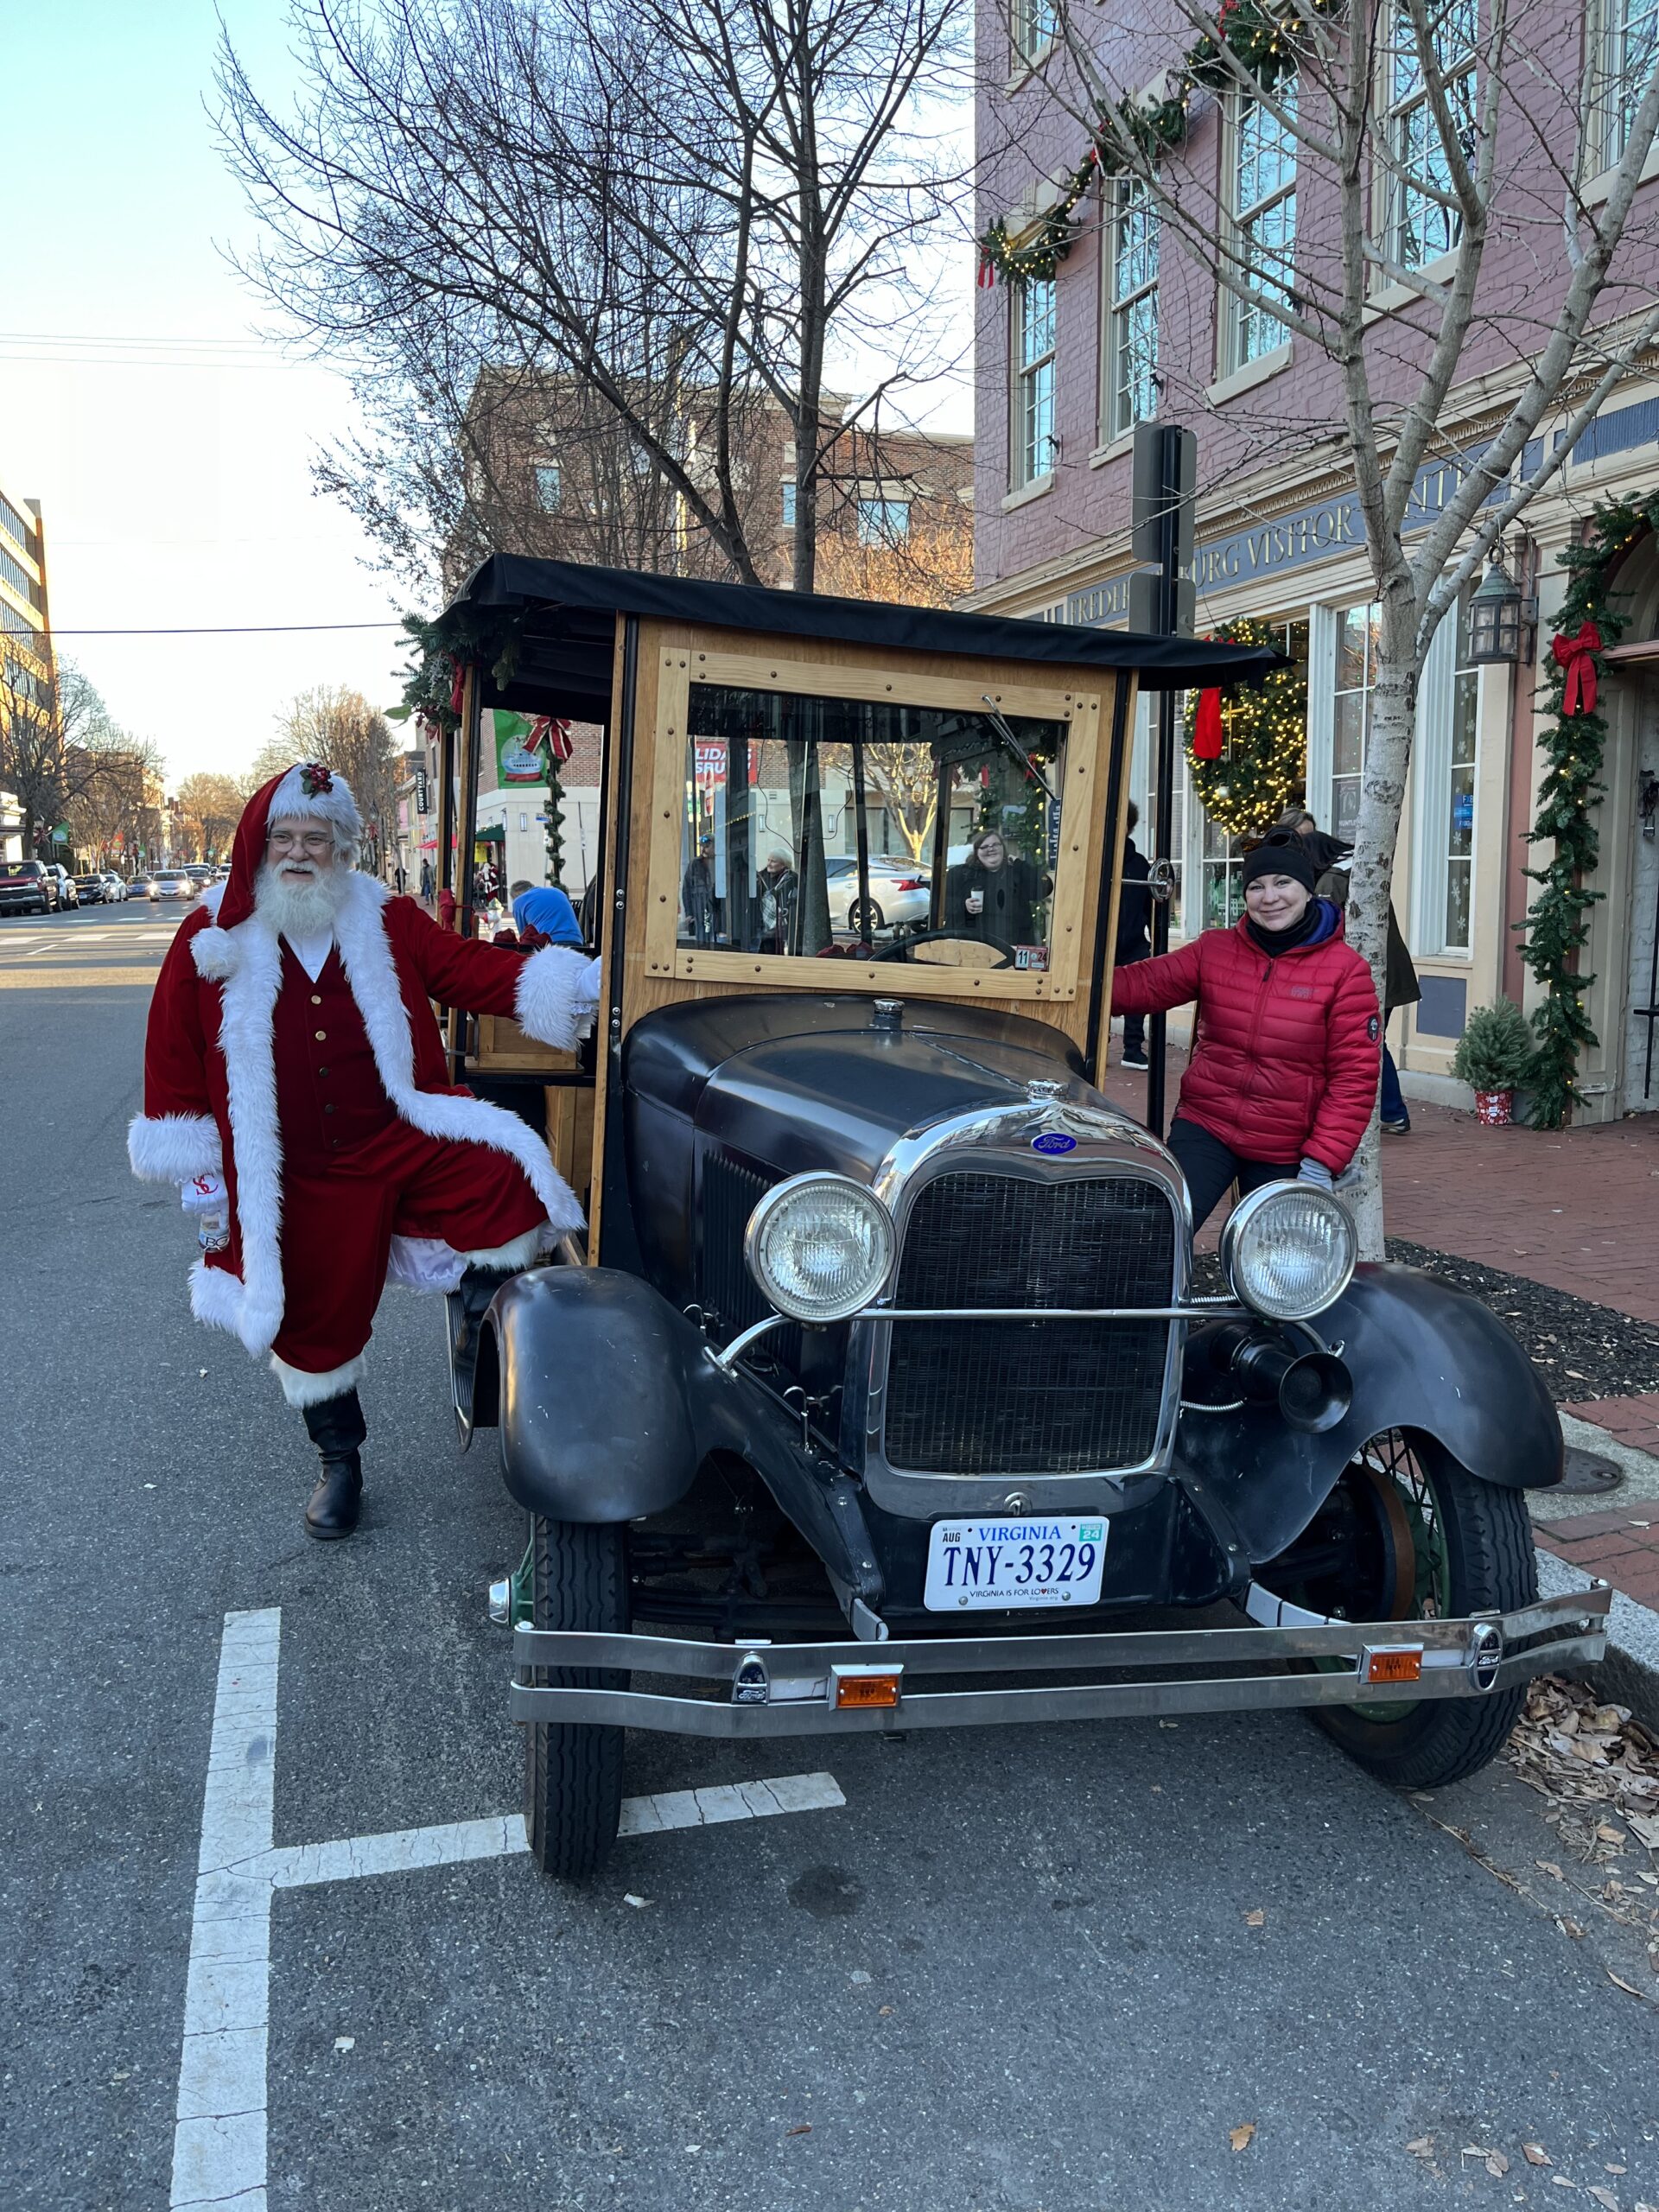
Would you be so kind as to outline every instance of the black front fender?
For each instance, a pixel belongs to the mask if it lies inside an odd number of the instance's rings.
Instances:
[[[504,1474],[510,1492],[525,1509],[563,1521],[615,1523],[665,1511],[690,1491],[704,1456],[715,1450],[730,1451],[754,1467],[784,1511],[814,1547],[842,1599],[877,1603],[882,1586],[855,1484],[806,1444],[798,1420],[750,1376],[719,1366],[701,1332],[643,1278],[604,1268],[555,1267],[517,1274],[496,1294],[488,1321],[496,1340]]]
[[[1177,1435],[1178,1473],[1224,1508],[1255,1562],[1274,1557],[1305,1529],[1351,1458],[1370,1438],[1395,1427],[1417,1429],[1434,1437],[1478,1478],[1504,1487],[1548,1488],[1562,1479],[1564,1448],[1559,1419],[1548,1390],[1516,1337],[1479,1300],[1424,1272],[1389,1264],[1362,1266],[1347,1293],[1312,1326],[1323,1346],[1339,1351],[1354,1384],[1351,1405],[1342,1423],[1319,1435],[1289,1429],[1274,1406],[1250,1406],[1230,1414],[1184,1411]],[[1293,1332],[1313,1348],[1313,1334]]]

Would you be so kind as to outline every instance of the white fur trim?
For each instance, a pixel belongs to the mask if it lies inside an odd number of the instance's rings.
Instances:
[[[272,1352],[270,1365],[278,1379],[287,1404],[301,1409],[340,1396],[354,1388],[365,1371],[365,1358],[360,1355],[339,1368],[315,1374],[292,1367]]]
[[[219,1040],[226,1067],[242,1253],[242,1299],[232,1327],[251,1354],[268,1351],[283,1321],[283,1294],[280,1250],[282,1156],[274,1062],[274,1009],[281,980],[280,944],[256,915],[229,934],[235,955],[222,986],[223,1014]]]
[[[245,1294],[240,1278],[227,1269],[209,1268],[204,1259],[198,1259],[189,1271],[190,1306],[194,1318],[207,1325],[220,1328],[233,1335],[238,1335],[238,1322]]]
[[[232,933],[211,925],[199,931],[191,939],[191,957],[198,973],[206,980],[222,981],[230,972],[234,964],[234,940]]]
[[[515,1015],[520,1027],[532,1037],[558,1050],[574,1051],[579,1027],[597,1011],[597,989],[589,975],[599,964],[589,954],[571,948],[549,945],[537,950],[524,961],[515,987]]]
[[[303,767],[297,765],[288,772],[272,795],[267,815],[268,824],[284,818],[307,817],[324,819],[356,845],[361,835],[361,818],[353,794],[344,777],[332,771],[332,790],[311,794],[303,786]]]
[[[336,938],[349,987],[362,1015],[378,1075],[400,1118],[429,1137],[484,1144],[515,1160],[543,1204],[554,1236],[583,1224],[582,1210],[552,1165],[545,1142],[518,1115],[476,1097],[423,1092],[415,1086],[413,1038],[381,909],[391,894],[377,879],[353,874],[336,918]],[[240,1137],[237,1132],[238,1173]],[[238,936],[255,925],[245,924]]]
[[[209,884],[200,895],[200,907],[216,920],[223,899],[228,887],[228,877]]]
[[[156,1117],[135,1116],[130,1125],[127,1140],[130,1162],[134,1174],[143,1179],[181,1183],[201,1174],[222,1170],[221,1146],[218,1127],[211,1115],[171,1114]]]
[[[467,1266],[514,1270],[528,1267],[556,1244],[558,1235],[550,1222],[545,1222],[499,1248],[470,1251],[461,1255]]]

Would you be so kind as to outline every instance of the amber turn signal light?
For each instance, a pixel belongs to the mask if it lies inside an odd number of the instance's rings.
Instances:
[[[835,1707],[894,1708],[899,1704],[902,1667],[887,1669],[861,1666],[836,1666],[831,1669],[831,1703]]]
[[[1423,1652],[1421,1646],[1406,1647],[1372,1647],[1367,1649],[1364,1680],[1369,1683],[1382,1684],[1419,1681],[1422,1678]]]

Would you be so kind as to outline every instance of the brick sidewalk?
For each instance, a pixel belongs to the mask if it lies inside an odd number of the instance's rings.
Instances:
[[[1576,1567],[1603,1577],[1628,1596],[1649,1607],[1659,1607],[1659,1505],[1633,1500],[1630,1506],[1534,1524],[1535,1542]]]
[[[1411,1133],[1383,1141],[1385,1212],[1389,1235],[1542,1283],[1659,1325],[1659,1113],[1601,1126],[1554,1131],[1482,1128],[1471,1115],[1413,1101]],[[1103,1085],[1109,1096],[1139,1117],[1145,1112],[1146,1075],[1117,1068],[1118,1042],[1113,1039],[1113,1062]],[[1169,1054],[1166,1101],[1173,1110],[1186,1054]]]

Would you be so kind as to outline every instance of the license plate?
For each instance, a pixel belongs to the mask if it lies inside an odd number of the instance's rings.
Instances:
[[[1056,1610],[1098,1601],[1109,1524],[1102,1517],[1051,1517],[955,1519],[935,1522],[931,1529],[925,1597],[925,1609],[939,1611],[1041,1608]]]

